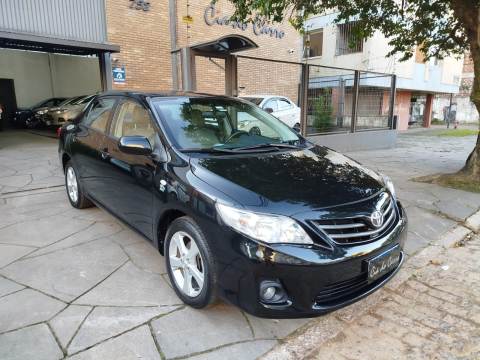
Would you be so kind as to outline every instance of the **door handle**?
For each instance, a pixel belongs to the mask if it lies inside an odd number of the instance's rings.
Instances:
[[[103,160],[107,160],[111,157],[108,151],[108,148],[104,148],[101,152],[101,157]]]

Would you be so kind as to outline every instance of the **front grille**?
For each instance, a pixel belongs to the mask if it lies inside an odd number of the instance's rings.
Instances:
[[[323,287],[321,291],[317,295],[314,300],[317,305],[327,305],[330,303],[340,300],[344,300],[344,299],[361,291],[368,286],[367,273],[362,273],[362,274],[354,278],[339,282]]]
[[[365,211],[357,216],[332,218],[317,220],[313,221],[316,227],[326,234],[336,243],[340,245],[358,244],[373,241],[385,235],[397,223],[398,219],[394,199],[384,192],[378,202],[369,211]],[[370,213],[377,209],[383,213],[383,224],[378,228],[372,225],[370,218]]]

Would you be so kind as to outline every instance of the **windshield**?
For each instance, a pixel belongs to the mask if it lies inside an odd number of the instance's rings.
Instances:
[[[95,95],[91,95],[89,96],[81,97],[77,99],[78,100],[72,102],[71,105],[79,105],[87,103],[91,101]]]
[[[58,105],[59,107],[63,106],[68,105],[82,98],[83,98],[83,96],[77,97],[79,96],[67,99]]]
[[[258,106],[260,105],[260,104],[264,99],[265,98],[257,97],[241,97],[241,98],[250,102]]]
[[[158,98],[154,100],[155,107],[166,126],[167,131],[177,147],[182,150],[193,149],[203,150],[208,149],[233,149],[266,144],[280,143],[296,145],[301,139],[294,131],[274,117],[255,106],[248,103],[232,99],[211,97],[197,98],[186,98]]]

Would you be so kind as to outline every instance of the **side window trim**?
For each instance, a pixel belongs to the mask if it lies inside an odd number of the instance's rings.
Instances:
[[[115,136],[112,131],[114,125],[116,125],[117,120],[117,115],[118,115],[122,105],[127,102],[133,102],[141,107],[147,112],[149,119],[150,124],[157,134],[158,132],[157,127],[153,117],[149,108],[144,105],[134,98],[125,96],[120,96],[122,97],[118,97],[114,111],[112,113],[109,124],[108,124],[106,133],[105,134],[109,139],[114,140],[119,140],[119,138]]]
[[[101,96],[103,97],[96,98],[91,101],[88,105],[85,111],[85,114],[82,119],[81,124],[86,127],[91,131],[94,131],[98,133],[106,136],[109,128],[109,125],[112,119],[115,110],[118,103],[118,100],[116,96]],[[96,128],[92,127],[90,123],[86,124],[85,122],[87,122],[91,112],[94,107],[94,106],[99,102],[97,101],[102,99],[113,99],[114,103],[112,107],[112,110],[107,121],[106,128],[104,132],[103,132]]]

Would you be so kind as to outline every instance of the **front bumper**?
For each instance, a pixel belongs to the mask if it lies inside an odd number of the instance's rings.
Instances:
[[[404,209],[398,202],[400,218],[393,230],[386,236],[371,243],[354,246],[337,247],[332,251],[319,248],[289,245],[277,245],[273,247],[262,246],[249,239],[229,230],[222,230],[223,234],[208,234],[211,240],[214,235],[217,240],[214,246],[217,262],[219,294],[226,300],[237,305],[249,313],[260,317],[279,318],[313,317],[329,312],[355,302],[380,288],[398,272],[404,260],[404,255],[402,250],[400,261],[394,269],[379,279],[371,283],[367,282],[367,261],[395,246],[403,247],[406,239],[408,222]],[[265,280],[272,280],[280,283],[288,295],[288,302],[274,305],[262,303],[259,294],[260,283]]]

